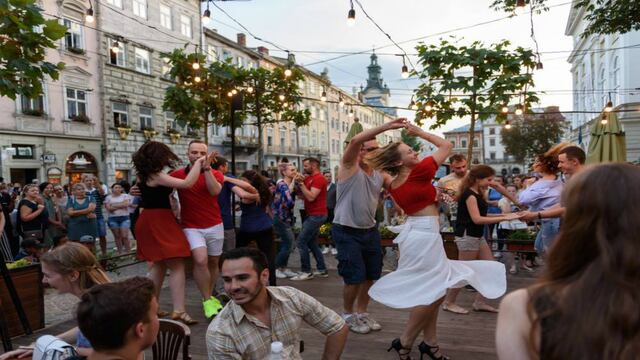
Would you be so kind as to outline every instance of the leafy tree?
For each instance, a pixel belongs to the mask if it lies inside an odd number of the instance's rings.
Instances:
[[[506,114],[500,111],[515,99],[523,111],[538,100],[536,93],[526,90],[534,85],[532,71],[537,63],[533,51],[519,47],[514,50],[509,49],[510,43],[506,40],[488,47],[477,41],[468,46],[458,46],[442,39],[439,45],[418,45],[419,63],[423,69],[415,73],[422,81],[415,93],[417,109],[416,122],[420,125],[425,118],[435,119],[430,128],[435,129],[445,124],[454,117],[471,117],[470,139],[474,138],[476,120],[484,120],[497,113],[497,122],[506,120]],[[472,159],[474,141],[469,141],[468,158]]]
[[[6,96],[15,100],[17,95],[24,95],[32,99],[42,93],[42,83],[46,74],[54,80],[58,79],[59,71],[65,67],[63,63],[54,64],[44,60],[47,49],[56,47],[55,41],[63,37],[67,28],[58,23],[56,19],[45,20],[42,14],[42,10],[35,4],[36,0],[0,0],[0,96]]]
[[[421,151],[422,146],[421,142],[417,139],[417,137],[409,135],[405,128],[401,132],[401,138],[402,142],[403,142],[414,150],[414,151],[419,152]]]
[[[626,33],[635,30],[640,30],[640,2],[636,0],[578,0],[573,7],[577,8],[585,8],[585,14],[584,19],[589,23],[581,35],[584,39],[590,35],[599,34]],[[492,8],[510,13],[515,11],[517,0],[494,0],[491,6]],[[525,4],[529,6],[536,12],[546,11],[549,8],[546,6],[547,0],[525,0]]]
[[[307,125],[310,114],[308,110],[300,111],[295,109],[301,98],[297,84],[303,74],[297,69],[293,69],[292,74],[289,78],[285,77],[282,69],[277,68],[272,71],[264,69],[249,69],[237,67],[227,62],[213,62],[206,67],[204,54],[198,53],[187,54],[183,49],[176,49],[168,56],[171,67],[170,77],[176,81],[174,85],[167,88],[163,105],[163,109],[175,112],[177,123],[197,129],[207,129],[210,124],[225,126],[231,126],[230,111],[232,98],[242,92],[245,108],[236,114],[234,128],[240,126],[250,115],[256,118],[256,124],[261,134],[263,124],[284,121],[293,121],[298,126]],[[208,134],[205,130],[205,140],[208,144]],[[198,69],[194,69],[194,63],[199,64]],[[260,150],[262,137],[260,135],[259,140]]]
[[[513,121],[510,128],[504,127],[501,132],[502,143],[505,147],[505,152],[513,156],[517,161],[523,163],[532,159],[536,156],[545,152],[560,140],[567,126],[564,116],[558,112],[558,107],[550,107],[540,114],[528,114]]]

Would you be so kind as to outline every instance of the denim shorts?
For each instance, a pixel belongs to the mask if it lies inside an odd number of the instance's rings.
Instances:
[[[109,228],[124,229],[129,229],[131,224],[129,216],[116,216],[114,217],[109,217],[108,220],[108,224]]]
[[[97,235],[100,237],[106,237],[107,232],[106,229],[106,223],[104,218],[102,217],[98,217],[96,218],[97,228]]]
[[[332,238],[335,242],[337,251],[338,267],[338,273],[342,277],[345,284],[352,285],[363,283],[366,280],[376,280],[380,278],[382,270],[383,260],[380,234],[375,227],[367,229],[358,229],[344,226],[334,223],[332,227]]]

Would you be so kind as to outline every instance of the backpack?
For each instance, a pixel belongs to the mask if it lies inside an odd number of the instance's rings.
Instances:
[[[45,335],[38,338],[36,341],[32,358],[34,360],[67,360],[79,356],[73,346],[51,335]]]

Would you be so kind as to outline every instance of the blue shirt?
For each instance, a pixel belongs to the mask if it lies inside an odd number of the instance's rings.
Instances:
[[[224,229],[227,230],[234,229],[233,223],[232,204],[232,189],[235,185],[225,181],[222,186],[219,194],[218,195],[218,202],[223,222]],[[224,174],[226,177],[235,178],[231,173]]]
[[[240,206],[242,213],[240,231],[247,232],[257,232],[266,230],[272,227],[273,223],[272,218],[268,215],[264,206],[253,203],[249,204],[241,203]]]
[[[502,198],[502,194],[501,194],[496,190],[492,188],[490,188],[488,194],[488,200],[491,201],[498,201]],[[502,213],[501,209],[497,206],[488,205],[488,214],[498,214]]]
[[[560,203],[561,194],[563,189],[563,183],[560,178],[553,180],[546,180],[542,179],[537,181],[527,188],[521,191],[517,198],[521,204],[529,206],[529,211],[536,212],[548,209]]]

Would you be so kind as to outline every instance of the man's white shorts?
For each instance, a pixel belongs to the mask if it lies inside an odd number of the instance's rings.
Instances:
[[[224,225],[221,223],[211,227],[202,229],[188,228],[183,229],[183,231],[188,240],[191,250],[202,247],[207,247],[207,252],[209,256],[220,256],[222,252],[224,240]]]

